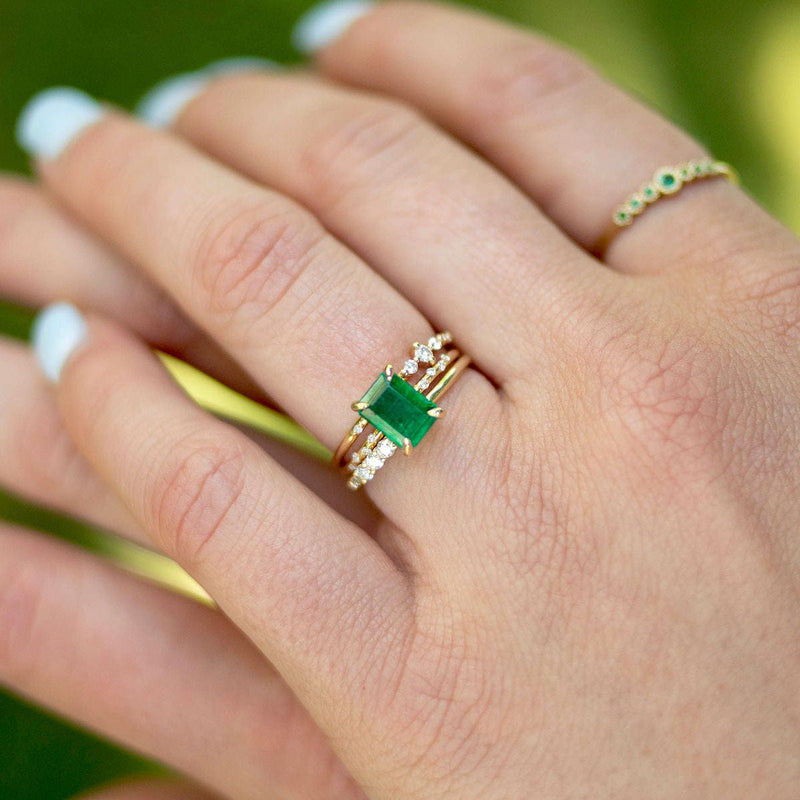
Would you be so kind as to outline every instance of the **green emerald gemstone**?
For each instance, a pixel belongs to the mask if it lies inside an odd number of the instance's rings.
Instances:
[[[368,407],[357,412],[398,446],[403,447],[406,438],[416,447],[437,419],[427,412],[438,407],[395,373],[389,380],[382,372],[361,400]]]
[[[664,188],[669,189],[676,185],[677,179],[675,175],[671,173],[663,173],[659,179],[660,183]]]
[[[656,190],[652,186],[648,186],[644,188],[643,193],[644,197],[648,200],[653,199],[659,195]]]

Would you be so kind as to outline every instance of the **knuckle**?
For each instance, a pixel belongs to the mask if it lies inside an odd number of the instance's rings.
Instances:
[[[729,280],[726,295],[723,299],[723,314],[735,320],[752,339],[768,338],[796,346],[800,341],[800,269],[796,263],[774,264],[768,272],[744,279],[737,275]]]
[[[188,437],[174,448],[168,463],[155,471],[148,506],[152,518],[149,525],[157,541],[181,563],[198,564],[218,533],[236,514],[245,485],[245,457],[241,448],[236,445],[226,447],[213,442],[199,442],[193,437]]]
[[[644,344],[637,336],[611,347],[601,358],[600,369],[604,385],[605,405],[613,411],[615,418],[637,447],[643,447],[660,474],[682,480],[697,477],[698,470],[719,469],[719,451],[726,419],[725,356],[700,336],[695,337],[680,333],[671,338],[664,337],[657,341]]]
[[[271,312],[303,275],[326,234],[311,216],[294,207],[271,208],[264,202],[235,211],[223,225],[215,225],[213,230],[201,243],[194,260],[194,274],[203,296],[202,301],[211,313],[229,317],[250,311],[256,316]]]
[[[474,122],[484,128],[489,125],[495,130],[497,122],[530,115],[535,112],[538,121],[546,121],[550,111],[555,115],[562,104],[552,102],[582,85],[595,76],[593,72],[579,57],[565,49],[551,44],[533,40],[527,40],[519,45],[506,49],[495,57],[487,59],[488,67],[478,80],[473,93],[473,101],[470,106],[474,115]]]
[[[328,122],[324,124],[310,137],[301,160],[301,174],[305,175],[309,188],[313,190],[318,201],[327,206],[336,203],[348,190],[361,183],[366,172],[373,176],[376,172],[385,176],[388,171],[399,172],[405,169],[410,157],[419,149],[415,146],[424,125],[416,112],[398,102],[389,100],[372,100],[367,102],[360,101],[348,108],[337,107]]]

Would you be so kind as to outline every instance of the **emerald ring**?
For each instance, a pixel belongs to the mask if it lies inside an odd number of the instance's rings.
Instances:
[[[438,399],[449,389],[470,363],[470,358],[462,354],[453,344],[449,331],[434,335],[424,343],[416,342],[410,348],[409,356],[398,371],[388,363],[360,400],[352,403],[352,408],[360,417],[343,439],[334,456],[334,462],[346,472],[348,488],[356,490],[372,480],[375,475],[398,450],[409,456],[437,421],[445,415],[445,410],[437,404]]]
[[[651,181],[629,196],[625,202],[617,208],[613,215],[613,224],[618,228],[630,226],[637,216],[641,215],[647,208],[661,198],[675,195],[686,185],[697,180],[714,177],[724,177],[738,184],[738,176],[735,170],[727,163],[707,158],[687,162],[672,166],[660,167],[655,173]]]

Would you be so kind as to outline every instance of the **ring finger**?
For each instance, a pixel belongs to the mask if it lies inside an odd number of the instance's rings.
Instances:
[[[141,265],[201,325],[224,345],[285,409],[332,447],[352,422],[353,386],[368,386],[385,363],[403,357],[404,343],[425,339],[433,333],[426,319],[401,295],[327,232],[312,215],[280,194],[258,187],[170,136],[151,131],[123,117],[109,114],[85,133],[58,158],[41,163],[42,173],[51,190],[77,215],[133,262]],[[478,420],[491,413],[497,398],[489,382],[470,371],[455,391],[471,391],[471,409]],[[97,108],[84,99],[84,107]],[[110,187],[99,193],[96,186]]]

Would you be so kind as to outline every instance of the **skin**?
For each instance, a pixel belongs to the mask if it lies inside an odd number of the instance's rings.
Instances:
[[[114,278],[164,296],[174,318],[218,345],[217,374],[239,371],[333,448],[352,421],[349,404],[405,345],[446,327],[476,363],[443,402],[449,412],[411,459],[394,459],[367,489],[382,517],[368,533],[238,431],[204,414],[176,389],[146,347],[148,324],[119,309],[114,286],[88,287],[77,260],[65,259],[59,280],[88,313],[89,339],[69,360],[57,388],[47,389],[23,349],[3,344],[0,358],[16,364],[15,379],[64,446],[46,465],[70,463],[87,495],[51,489],[51,502],[148,542],[176,559],[211,593],[224,615],[112,571],[111,567],[25,531],[0,528],[0,679],[15,690],[178,769],[221,798],[298,798],[792,798],[800,779],[800,698],[797,445],[800,438],[800,242],[724,179],[705,180],[654,206],[594,258],[614,205],[657,166],[704,155],[699,145],[548,42],[477,15],[419,4],[388,3],[365,16],[316,59],[320,75],[235,75],[217,81],[185,109],[169,134],[150,131],[117,113],[96,124],[55,161],[39,164],[42,190],[28,188],[27,223],[69,238],[119,266]],[[34,406],[18,403],[0,442],[4,479],[41,497],[42,476],[26,473],[14,428]],[[6,291],[50,299],[41,274],[2,270]],[[194,799],[194,789],[143,786],[100,797]],[[18,245],[33,261],[47,259],[45,236]]]

